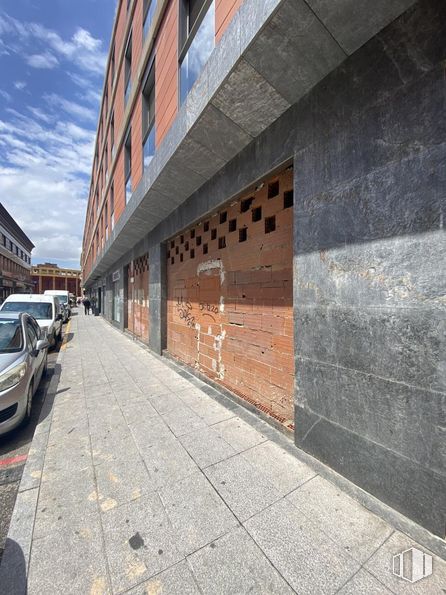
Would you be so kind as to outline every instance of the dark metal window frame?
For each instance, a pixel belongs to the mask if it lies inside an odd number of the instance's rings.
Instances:
[[[124,166],[125,172],[124,170],[125,176],[125,184],[127,184],[131,176],[132,158],[131,151],[132,153],[131,138],[131,126],[129,126],[125,136],[124,146],[125,152]]]
[[[189,8],[190,0],[180,0],[179,7],[180,14],[179,15],[179,64],[181,65],[188,50],[194,39],[197,32],[213,1],[214,0],[204,0],[201,9],[200,9],[196,19],[191,28],[190,29],[189,16]]]
[[[144,76],[142,81],[141,90],[143,106],[142,107],[143,111],[142,124],[142,140],[143,148],[151,131],[155,124],[156,119],[155,100],[154,101],[153,110],[150,110],[150,101],[145,89],[150,77],[152,79],[150,89],[149,96],[152,89],[155,94],[155,54],[153,53],[148,62]],[[149,121],[146,128],[146,111],[149,111]],[[151,119],[151,111],[153,111],[153,116]]]
[[[124,57],[124,92],[126,95],[127,88],[129,83],[131,83],[132,59],[132,36],[133,32],[131,28],[128,35],[128,37]]]

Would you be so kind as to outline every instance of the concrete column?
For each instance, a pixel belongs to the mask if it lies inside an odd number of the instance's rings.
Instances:
[[[161,244],[157,244],[149,248],[149,347],[154,351],[159,354],[166,348],[167,338],[167,282],[166,259],[166,243]]]

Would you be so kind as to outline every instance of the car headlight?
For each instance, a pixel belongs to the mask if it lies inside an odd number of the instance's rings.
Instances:
[[[25,375],[26,371],[26,363],[21,363],[5,373],[0,375],[0,392],[7,390],[18,384]]]

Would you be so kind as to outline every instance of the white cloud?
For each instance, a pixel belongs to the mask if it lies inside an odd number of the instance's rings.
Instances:
[[[65,40],[56,32],[38,23],[21,22],[5,13],[0,13],[0,34],[3,38],[0,43],[0,51],[8,52],[13,51],[22,55],[28,63],[31,58],[31,66],[39,68],[54,68],[62,59],[69,61],[79,69],[92,74],[103,75],[106,61],[106,54],[102,49],[102,41],[93,37],[88,31],[82,28],[77,29],[70,40]],[[37,52],[31,57],[27,56],[27,51],[30,47]],[[5,42],[4,38],[12,38],[12,42]],[[38,49],[36,45],[42,46]]]
[[[27,84],[25,81],[15,81],[14,83],[14,87],[18,90],[22,90],[26,88]]]
[[[31,55],[26,58],[26,61],[28,65],[34,68],[43,69],[52,69],[56,67],[59,63],[56,57],[48,52],[41,54],[37,54]]]
[[[12,98],[10,94],[4,90],[0,89],[0,96],[4,99],[9,102],[13,99]]]
[[[27,109],[37,118],[42,121],[47,123],[51,122],[53,118],[49,115],[45,113],[42,109],[31,106],[27,106]]]
[[[47,114],[38,108],[29,107],[30,116],[8,108],[9,121],[0,121],[0,195],[7,209],[11,211],[18,222],[36,245],[33,255],[33,260],[70,261],[78,267],[82,240],[82,236],[95,136],[94,130],[82,127],[68,118],[55,118],[52,113]]]
[[[94,110],[77,103],[70,101],[59,95],[53,93],[49,94],[43,96],[43,98],[47,101],[49,105],[60,108],[70,115],[74,116],[83,120],[92,121],[96,121],[97,117],[97,112]]]

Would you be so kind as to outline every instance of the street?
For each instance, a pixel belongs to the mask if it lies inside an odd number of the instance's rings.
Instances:
[[[2,513],[0,517],[0,562],[2,556],[10,522],[23,469],[25,465],[46,392],[53,373],[58,354],[65,340],[65,335],[69,333],[69,323],[64,325],[64,340],[48,353],[48,373],[42,380],[33,400],[32,417],[28,425],[19,427],[8,434],[0,437],[0,509]]]

